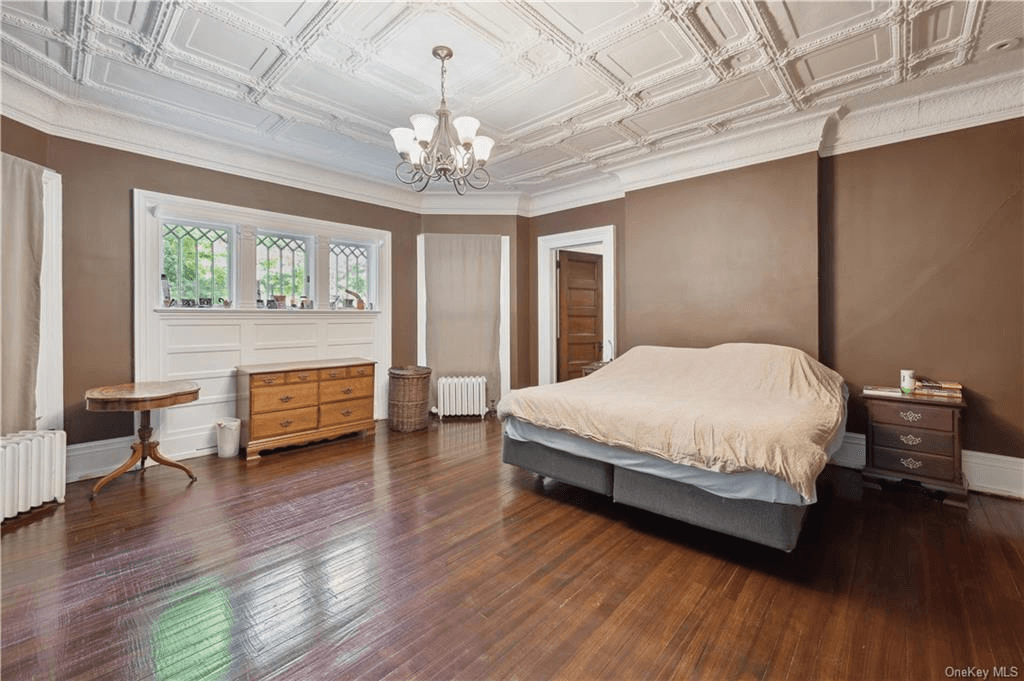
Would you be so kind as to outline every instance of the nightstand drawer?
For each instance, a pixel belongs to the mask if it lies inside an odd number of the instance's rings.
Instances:
[[[946,481],[954,481],[956,477],[954,459],[950,457],[888,448],[875,445],[873,452],[873,464],[875,468],[906,474],[911,474]]]
[[[952,433],[905,427],[887,425],[874,425],[872,430],[873,442],[876,446],[898,449],[914,452],[923,452],[947,456],[954,456],[954,439]]]
[[[872,399],[869,403],[869,410],[874,421],[884,423],[951,432],[953,428],[954,410],[944,407],[915,404],[903,404]]]

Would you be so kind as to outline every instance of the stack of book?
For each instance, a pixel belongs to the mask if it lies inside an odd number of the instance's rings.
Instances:
[[[940,397],[959,400],[963,399],[963,387],[960,383],[944,381],[936,381],[924,378],[917,378],[915,389],[909,395],[915,396]],[[904,394],[900,388],[892,387],[864,386],[861,393],[866,396],[889,397],[898,396]]]
[[[953,399],[963,399],[963,388],[962,384],[956,382],[942,381],[937,381],[925,378],[918,378],[912,394],[918,395],[940,397],[945,397]]]

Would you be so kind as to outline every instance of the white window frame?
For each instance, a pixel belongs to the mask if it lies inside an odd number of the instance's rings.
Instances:
[[[310,283],[315,286],[314,309],[295,314],[380,314],[382,356],[391,359],[391,233],[384,230],[296,216],[137,189],[133,191],[133,227],[135,370],[135,381],[159,380],[158,357],[153,356],[160,316],[171,314],[198,314],[209,315],[250,314],[269,315],[276,311],[256,310],[256,289],[255,239],[257,230],[309,236],[315,269]],[[163,307],[159,282],[161,273],[162,223],[172,220],[218,225],[237,224],[234,274],[236,300],[232,309],[219,308],[188,310]],[[328,267],[327,255],[331,239],[355,241],[376,247],[377,268],[375,280],[377,295],[374,311],[330,310],[327,299],[328,284],[326,276],[317,277],[315,273]]]
[[[309,279],[305,283],[305,295],[314,298],[314,303],[318,304],[322,301],[317,301],[315,295],[318,276],[316,260],[316,239],[314,235],[267,229],[256,229],[256,240],[263,236],[277,237],[287,239],[292,239],[304,241],[306,245],[304,251],[306,277]],[[258,276],[257,253],[255,247],[253,251],[254,265]],[[264,291],[263,294],[266,301],[268,292]],[[321,309],[326,309],[327,305],[320,305]]]
[[[179,224],[209,229],[222,229],[228,231],[228,249],[229,289],[228,298],[233,301],[237,298],[237,253],[238,225],[228,223],[216,223],[208,221],[189,219],[169,215],[167,216],[159,216],[159,236],[160,260],[159,264],[160,274],[163,274],[163,227],[168,224]],[[213,300],[213,307],[217,308],[217,301]],[[180,305],[180,299],[176,304]]]
[[[364,302],[371,304],[375,310],[378,306],[378,280],[377,271],[379,258],[378,254],[379,248],[373,241],[338,237],[331,239],[328,245],[328,254],[331,245],[336,244],[355,245],[364,247],[368,249],[367,270],[368,285],[367,296]],[[326,289],[330,290],[330,281],[328,280]],[[330,303],[329,299],[325,299],[325,304]],[[326,274],[329,278],[329,266]]]

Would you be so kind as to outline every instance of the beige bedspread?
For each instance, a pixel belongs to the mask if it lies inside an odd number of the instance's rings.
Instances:
[[[603,443],[648,453],[679,463],[719,472],[764,471],[789,482],[808,502],[814,498],[815,480],[827,462],[826,447],[841,427],[845,408],[842,377],[798,349],[768,344],[731,343],[704,349],[638,346],[589,376],[557,384],[514,390],[503,397],[496,408],[500,419],[512,416],[538,426],[565,431]]]

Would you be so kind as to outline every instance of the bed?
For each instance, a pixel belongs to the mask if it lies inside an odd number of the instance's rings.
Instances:
[[[511,391],[498,403],[498,416],[503,422],[503,461],[541,475],[612,497],[616,501],[789,552],[795,547],[809,506],[817,501],[817,478],[841,444],[845,429],[847,389],[840,375],[798,349],[768,344],[730,343],[707,348],[635,347],[592,374],[568,382]]]

